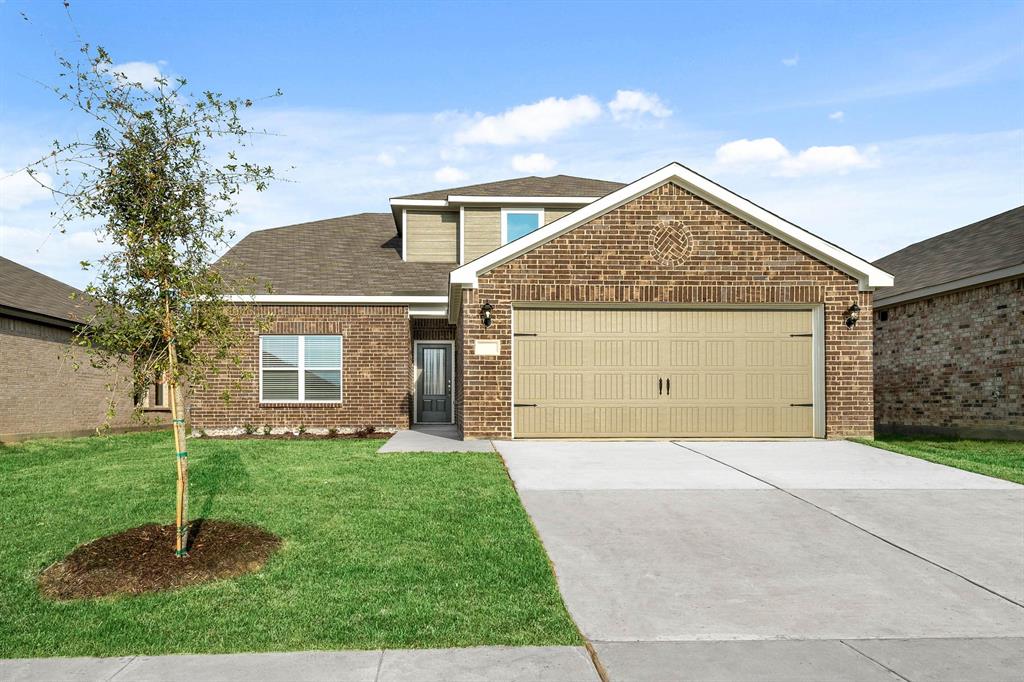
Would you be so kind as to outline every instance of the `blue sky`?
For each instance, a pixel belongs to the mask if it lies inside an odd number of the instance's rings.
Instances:
[[[291,179],[260,195],[246,194],[233,226],[240,235],[254,229],[362,211],[386,211],[388,196],[522,175],[563,173],[629,181],[676,159],[807,228],[872,260],[907,244],[1024,203],[1024,2],[962,3],[327,3],[133,3],[79,1],[70,7],[79,33],[140,74],[184,75],[196,86],[249,97],[283,89],[285,96],[255,111],[253,122],[280,134],[259,142],[255,151]],[[0,253],[76,285],[85,282],[76,262],[103,251],[86,225],[76,226],[66,235],[49,234],[48,198],[11,173],[45,149],[48,141],[83,128],[34,81],[54,81],[53,50],[74,53],[74,33],[59,2],[0,2]]]

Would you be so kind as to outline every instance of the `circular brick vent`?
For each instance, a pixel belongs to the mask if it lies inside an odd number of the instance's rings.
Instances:
[[[688,227],[680,221],[674,220],[662,220],[652,229],[650,240],[650,252],[652,257],[661,264],[671,266],[678,266],[684,263],[690,256],[692,249],[692,236]]]

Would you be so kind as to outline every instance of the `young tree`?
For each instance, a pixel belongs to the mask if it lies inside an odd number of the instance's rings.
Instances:
[[[185,79],[157,77],[152,83],[135,82],[116,68],[105,50],[82,45],[80,62],[59,57],[62,73],[52,92],[92,122],[88,138],[54,142],[49,154],[28,168],[33,177],[57,197],[56,228],[63,232],[69,221],[91,221],[108,251],[96,263],[81,263],[94,274],[85,294],[93,312],[75,336],[76,343],[87,348],[93,366],[115,370],[129,368],[134,391],[144,390],[159,376],[168,384],[177,468],[176,519],[176,555],[185,557],[188,545],[188,467],[184,386],[201,386],[217,362],[230,359],[240,363],[235,350],[242,339],[223,296],[228,289],[237,294],[241,284],[211,266],[231,237],[224,220],[235,212],[238,194],[250,186],[261,192],[274,176],[273,168],[240,161],[238,155],[252,133],[239,114],[253,104],[251,100],[226,98],[217,92],[190,93]],[[214,161],[213,144],[217,146],[223,160]]]

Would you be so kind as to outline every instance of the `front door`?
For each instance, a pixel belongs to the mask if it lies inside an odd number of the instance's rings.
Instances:
[[[447,344],[419,344],[416,351],[417,383],[417,398],[416,403],[417,423],[450,423],[452,415],[452,347]]]

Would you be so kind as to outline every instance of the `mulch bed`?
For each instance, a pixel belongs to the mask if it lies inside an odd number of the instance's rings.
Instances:
[[[196,520],[191,525],[189,555],[183,558],[174,556],[175,525],[148,524],[98,539],[78,547],[65,558],[44,570],[39,578],[39,589],[43,596],[57,600],[67,600],[118,595],[129,595],[164,591],[215,580],[231,578],[259,570],[282,543],[280,538],[258,527],[226,521]]]

